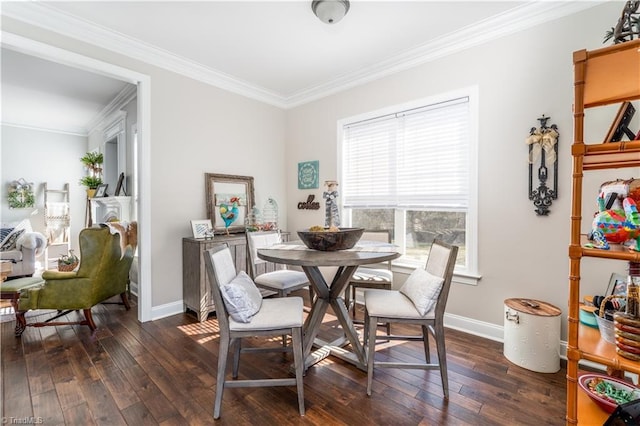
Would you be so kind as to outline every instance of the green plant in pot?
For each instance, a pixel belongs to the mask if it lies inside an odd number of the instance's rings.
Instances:
[[[85,176],[80,179],[79,183],[87,188],[87,194],[90,199],[94,194],[97,187],[103,183],[102,176],[102,166],[104,158],[102,153],[94,152],[87,152],[80,160],[89,171],[89,175]]]
[[[90,170],[93,175],[97,175],[99,176],[102,172],[102,166],[104,159],[103,154],[98,152],[87,152],[84,156],[80,158],[80,161]]]

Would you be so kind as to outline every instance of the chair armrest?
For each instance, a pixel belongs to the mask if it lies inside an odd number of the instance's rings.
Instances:
[[[70,279],[77,278],[77,271],[63,271],[49,270],[45,270],[42,274],[42,278],[47,281],[60,280],[66,280]]]
[[[28,288],[20,292],[19,306],[19,310],[40,309],[82,309],[91,308],[95,303],[93,295],[93,289],[89,278],[77,278],[73,277],[68,279],[45,279],[44,285],[34,288]],[[52,271],[54,275],[63,274],[69,274],[74,275],[74,272],[62,272]]]

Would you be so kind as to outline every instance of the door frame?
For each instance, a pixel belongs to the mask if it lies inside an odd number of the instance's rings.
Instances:
[[[138,117],[137,121],[138,141],[138,186],[139,190],[137,207],[138,215],[138,269],[139,273],[138,300],[138,320],[144,322],[152,320],[151,256],[151,209],[150,130],[150,76],[106,62],[98,60],[6,31],[2,31],[0,42],[2,47],[22,53],[127,82],[137,86],[137,101]]]

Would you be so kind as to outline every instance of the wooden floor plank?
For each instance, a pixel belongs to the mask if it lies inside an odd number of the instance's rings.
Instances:
[[[13,323],[1,323],[2,389],[2,415],[8,418],[28,418],[42,415],[46,424],[191,425],[213,424],[213,406],[217,368],[219,332],[215,315],[200,324],[191,315],[181,314],[143,324],[137,321],[135,308],[127,312],[119,305],[100,305],[92,308],[99,330],[93,337],[87,326],[28,328],[20,339],[13,336]],[[439,371],[376,369],[372,397],[366,395],[366,373],[336,358],[329,357],[308,370],[304,378],[306,416],[298,416],[296,387],[264,388],[234,388],[225,390],[219,425],[277,424],[282,425],[456,425],[563,425],[566,396],[565,366],[558,373],[540,374],[514,365],[503,357],[502,344],[448,329],[446,333],[450,396],[448,401],[443,398]],[[290,377],[291,354],[242,355],[240,377]],[[379,343],[375,359],[414,361],[425,357],[420,343]],[[321,328],[321,338],[329,340],[340,336],[336,320],[329,311]],[[260,339],[248,339],[245,345],[262,347],[269,344]],[[394,325],[394,333],[411,334],[417,330]],[[51,317],[51,312],[35,313],[41,318]],[[436,357],[435,346],[431,341],[432,357]],[[75,319],[79,313],[69,313]]]

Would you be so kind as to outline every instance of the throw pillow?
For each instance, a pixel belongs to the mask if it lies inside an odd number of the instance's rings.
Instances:
[[[423,316],[429,312],[434,307],[443,285],[444,279],[433,275],[421,268],[417,268],[407,279],[399,291],[409,298],[413,303],[419,313]]]
[[[25,229],[18,229],[16,228],[7,236],[0,247],[0,251],[7,251],[12,250],[16,248],[16,242],[19,237],[25,232]]]
[[[5,241],[5,240],[9,235],[15,228],[11,227],[7,228],[0,228],[0,247]]]
[[[236,321],[244,323],[250,322],[252,317],[259,311],[262,303],[262,296],[259,290],[251,278],[242,270],[231,282],[221,287],[221,291],[225,305],[230,316]]]

